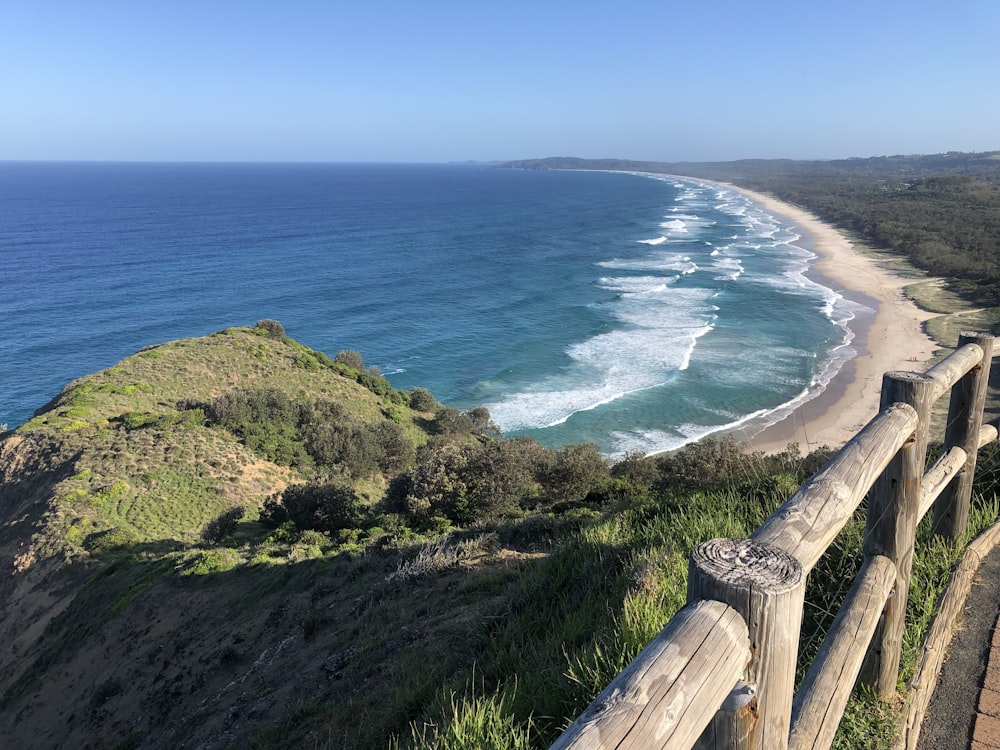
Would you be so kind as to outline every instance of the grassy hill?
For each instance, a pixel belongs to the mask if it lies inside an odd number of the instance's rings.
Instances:
[[[548,450],[527,439],[503,440],[482,409],[461,413],[436,402],[426,391],[396,392],[353,351],[329,357],[285,337],[279,324],[266,322],[152,347],[71,384],[26,424],[0,437],[0,637],[0,747],[229,748],[544,747],[655,634],[684,602],[688,552],[705,538],[745,536],[823,462],[823,454],[747,455],[732,441],[707,441],[670,455],[606,463],[590,445]],[[814,651],[855,566],[860,517],[819,566],[808,596],[803,656]],[[956,551],[924,539],[914,573],[927,598],[912,597],[908,651],[913,656]],[[890,707],[862,701],[851,710],[839,747],[874,747],[892,731]],[[974,529],[996,516],[994,455],[983,459]]]

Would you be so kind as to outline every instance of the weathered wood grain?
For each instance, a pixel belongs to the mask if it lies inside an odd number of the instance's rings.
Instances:
[[[789,750],[826,750],[831,747],[845,709],[860,671],[866,650],[874,634],[884,605],[895,583],[896,570],[891,560],[883,556],[876,556],[866,560],[830,629],[793,702]]]
[[[869,497],[866,531],[862,546],[865,556],[885,555],[894,563],[896,570],[895,595],[886,605],[880,626],[870,646],[868,657],[862,671],[862,680],[875,687],[880,700],[889,700],[896,690],[917,523],[921,497],[921,487],[925,468],[934,380],[926,374],[903,372],[890,372],[883,377],[881,404],[883,409],[897,403],[907,403],[917,411],[919,421],[912,438],[899,450],[873,485]]]
[[[797,558],[806,573],[810,571],[842,528],[850,519],[871,486],[899,449],[912,435],[918,424],[917,413],[910,405],[896,404],[879,413],[818,472],[752,534],[751,539],[776,546]]]
[[[611,750],[689,750],[743,673],[752,656],[746,623],[734,609],[718,601],[697,601],[689,604],[674,616],[661,632],[616,678],[552,745],[552,750]]]
[[[790,554],[776,547],[752,540],[716,539],[698,545],[691,554],[688,581],[688,600],[713,599],[726,602],[742,615],[747,625],[754,657],[747,671],[745,680],[757,686],[757,716],[751,727],[733,725],[730,716],[721,715],[713,723],[711,731],[718,748],[738,747],[741,737],[749,733],[749,747],[783,750],[787,745],[805,586],[805,575],[799,562]],[[733,734],[727,738],[724,734],[728,725]]]
[[[935,401],[950,390],[958,381],[974,368],[979,366],[983,362],[984,354],[983,348],[976,343],[960,340],[958,349],[947,357],[927,370],[925,374],[932,378],[935,382],[932,398]]]
[[[917,523],[925,516],[941,493],[965,465],[967,457],[966,453],[959,446],[954,446],[942,455],[929,470],[925,473],[921,489],[921,497]]]
[[[961,447],[967,454],[966,465],[945,489],[935,504],[933,527],[936,533],[954,541],[960,538],[966,530],[981,427],[993,352],[994,337],[986,334],[964,332],[959,337],[959,350],[949,358],[956,357],[960,352],[977,347],[981,350],[980,360],[952,387],[945,433],[945,450],[955,446]]]

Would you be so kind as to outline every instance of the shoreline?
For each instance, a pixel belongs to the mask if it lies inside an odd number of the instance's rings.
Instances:
[[[749,450],[775,454],[795,442],[805,454],[823,446],[839,449],[878,413],[882,375],[887,371],[920,369],[941,346],[924,332],[923,323],[936,315],[920,308],[902,292],[904,287],[914,282],[879,266],[876,261],[857,252],[852,242],[832,226],[824,223],[805,210],[766,195],[725,183],[717,183],[740,193],[803,233],[807,248],[818,256],[809,271],[822,279],[824,284],[845,297],[875,308],[875,313],[861,313],[846,324],[855,335],[851,345],[858,353],[845,363],[823,390],[796,407],[777,422],[764,426],[746,425],[729,433],[746,443]]]

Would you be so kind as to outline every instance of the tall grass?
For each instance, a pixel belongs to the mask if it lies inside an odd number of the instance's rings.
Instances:
[[[541,565],[525,567],[510,591],[504,610],[496,613],[475,644],[477,684],[469,672],[445,703],[437,703],[433,720],[413,721],[405,747],[472,747],[459,741],[475,725],[487,733],[502,725],[522,747],[545,748],[662,628],[672,614],[684,605],[688,554],[695,544],[714,537],[745,537],[789,495],[800,478],[787,474],[759,478],[711,492],[696,492],[683,497],[667,497],[593,522],[559,544]],[[809,579],[802,634],[800,678],[805,673],[859,568],[864,524],[864,507],[840,534]],[[950,544],[932,536],[927,519],[918,530],[900,674],[900,691],[913,673],[922,642],[937,609],[951,571],[966,544]],[[895,736],[901,701],[881,702],[868,690],[859,689],[847,707],[834,747],[841,750],[889,748]],[[999,516],[997,450],[991,449],[982,456],[967,538],[975,537]],[[427,726],[435,727],[428,745],[425,730]]]

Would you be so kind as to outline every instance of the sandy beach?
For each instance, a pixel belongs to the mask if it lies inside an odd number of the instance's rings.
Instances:
[[[770,212],[790,222],[807,235],[811,250],[819,256],[812,271],[826,279],[823,283],[847,297],[876,310],[874,314],[859,315],[848,324],[855,335],[852,346],[859,354],[847,362],[822,393],[801,405],[782,420],[754,434],[737,435],[754,450],[776,452],[795,442],[804,453],[821,446],[839,447],[852,438],[878,411],[882,374],[894,370],[923,370],[938,345],[923,332],[922,323],[935,315],[919,308],[903,294],[903,288],[914,280],[901,278],[879,266],[877,262],[856,252],[847,237],[804,210],[762,194],[727,185],[749,197]]]

